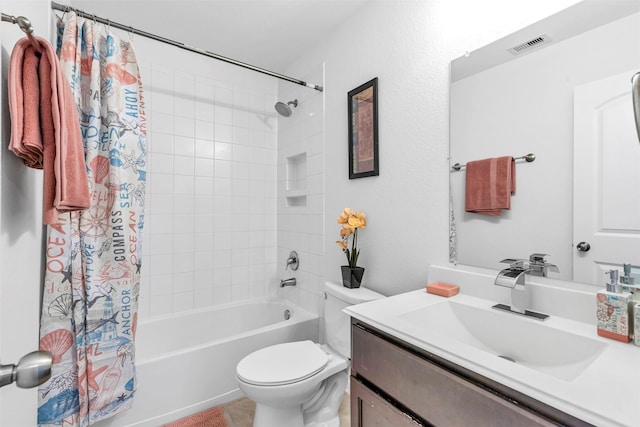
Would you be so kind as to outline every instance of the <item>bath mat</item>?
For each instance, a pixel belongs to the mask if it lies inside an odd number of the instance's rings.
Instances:
[[[222,410],[220,407],[214,407],[184,418],[174,422],[164,425],[164,427],[228,427],[227,423]]]

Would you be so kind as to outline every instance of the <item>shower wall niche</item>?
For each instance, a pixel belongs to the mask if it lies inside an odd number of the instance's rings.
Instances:
[[[306,207],[307,203],[307,197],[306,193],[307,187],[307,154],[305,152],[292,156],[286,158],[286,180],[285,178],[286,204],[287,207]]]

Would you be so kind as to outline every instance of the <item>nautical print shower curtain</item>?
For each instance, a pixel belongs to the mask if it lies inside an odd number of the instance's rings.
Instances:
[[[58,53],[63,71],[70,83],[78,108],[85,152],[91,200],[91,207],[86,211],[61,214],[56,224],[47,227],[46,264],[41,318],[40,347],[53,353],[54,359],[52,378],[39,389],[38,422],[40,426],[86,426],[129,408],[136,388],[134,341],[137,321],[137,307],[140,281],[142,230],[144,219],[146,148],[146,126],[140,77],[132,45],[111,34],[104,25],[77,17],[73,12],[66,12],[58,25]]]

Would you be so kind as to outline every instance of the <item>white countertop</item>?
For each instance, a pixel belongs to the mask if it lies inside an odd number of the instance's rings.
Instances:
[[[400,318],[402,314],[442,302],[445,298],[427,293],[423,289],[345,308],[347,314],[402,340],[527,395],[557,409],[597,426],[640,426],[640,347],[598,337],[594,325],[553,315],[542,324],[546,327],[555,328],[602,342],[605,346],[603,351],[582,373],[572,380],[565,380],[510,362],[446,336],[427,324],[416,324]],[[491,306],[496,302],[459,293],[448,300],[483,308]],[[504,313],[506,322],[512,316],[522,318],[512,313]],[[532,318],[524,321],[540,322]]]

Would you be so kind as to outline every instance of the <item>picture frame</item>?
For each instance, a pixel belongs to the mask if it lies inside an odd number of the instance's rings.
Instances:
[[[354,179],[379,175],[378,136],[378,79],[377,77],[348,92],[348,126],[349,138],[348,142],[349,156],[349,179]]]

